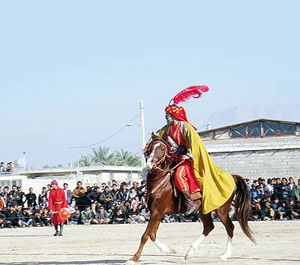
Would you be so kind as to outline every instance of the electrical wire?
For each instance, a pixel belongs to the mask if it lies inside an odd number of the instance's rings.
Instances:
[[[128,126],[126,125],[122,127],[113,134],[108,137],[105,138],[101,140],[91,144],[82,146],[74,146],[68,147],[71,149],[75,149],[86,148],[97,145],[103,142],[104,142],[109,139],[120,133],[122,131]],[[127,123],[131,123],[132,122],[138,117],[139,113],[138,113]]]

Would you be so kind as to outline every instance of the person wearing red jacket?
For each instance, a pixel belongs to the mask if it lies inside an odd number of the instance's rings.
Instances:
[[[62,236],[63,228],[63,224],[66,220],[62,220],[59,216],[59,213],[60,209],[64,208],[68,208],[68,206],[64,190],[58,187],[58,183],[55,179],[51,182],[51,186],[52,190],[51,189],[48,202],[49,204],[49,210],[52,215],[53,215],[53,219],[52,222],[55,227],[55,232],[54,236]],[[60,226],[60,231],[58,231],[58,226]]]

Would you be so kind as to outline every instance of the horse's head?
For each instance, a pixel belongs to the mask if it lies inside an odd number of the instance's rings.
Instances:
[[[151,140],[148,146],[145,151],[146,165],[147,170],[151,170],[158,167],[164,163],[164,162],[168,162],[170,161],[170,157],[169,153],[170,149],[170,145],[165,141],[158,135],[152,133]]]

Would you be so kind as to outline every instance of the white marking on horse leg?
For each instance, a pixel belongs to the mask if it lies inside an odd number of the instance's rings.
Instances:
[[[203,234],[201,234],[199,238],[195,241],[193,243],[190,247],[187,253],[186,252],[185,260],[187,260],[193,258],[194,254],[196,250],[199,247],[200,243],[207,237]]]
[[[176,254],[176,250],[174,249],[170,249],[168,246],[161,242],[157,239],[156,240],[152,242],[158,247],[160,251],[168,254]]]
[[[225,252],[220,258],[222,261],[226,261],[230,256],[231,258],[232,250],[232,238],[228,236],[226,251]]]

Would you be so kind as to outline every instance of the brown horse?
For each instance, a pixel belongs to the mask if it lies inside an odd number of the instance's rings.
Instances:
[[[169,169],[172,164],[172,160],[170,154],[170,144],[165,141],[159,136],[152,134],[152,139],[145,153],[146,157],[148,173],[147,176],[147,187],[148,205],[151,214],[151,218],[143,235],[138,250],[135,254],[126,264],[133,264],[139,260],[143,248],[149,237],[161,251],[169,254],[177,252],[173,249],[171,249],[156,238],[156,234],[160,224],[161,219],[164,214],[177,214],[186,212],[184,200],[180,200],[174,196],[174,190],[171,180],[173,171]],[[250,209],[250,195],[247,187],[242,177],[236,175],[232,175],[235,181],[236,187],[232,195],[227,202],[217,209],[215,211],[220,220],[226,228],[228,239],[225,253],[221,257],[222,260],[227,260],[231,255],[231,250],[234,226],[229,216],[229,212],[235,195],[234,205],[236,217],[243,231],[248,238],[255,243],[248,225],[248,220]],[[186,260],[192,258],[196,249],[198,248],[201,242],[214,228],[211,213],[199,215],[203,223],[203,231],[201,235],[190,247],[185,257]],[[201,214],[201,199],[194,202],[200,206],[195,211],[199,210]]]

